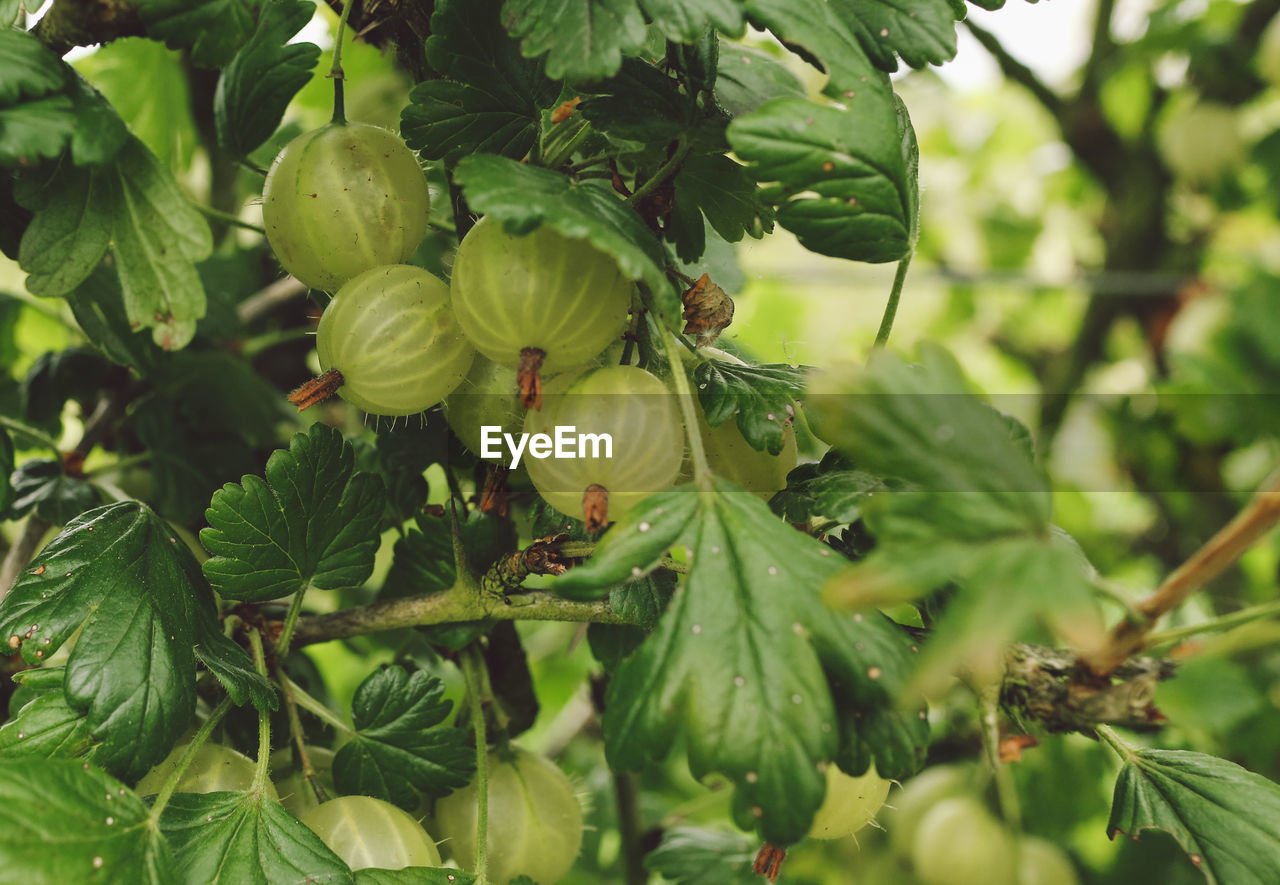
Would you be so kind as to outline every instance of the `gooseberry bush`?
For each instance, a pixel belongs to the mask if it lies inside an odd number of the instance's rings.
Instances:
[[[962,0],[470,0],[316,7],[306,0],[129,0],[110,6],[56,0],[35,27],[18,3],[0,0],[0,246],[25,290],[1,301],[0,513],[8,522],[0,594],[5,720],[0,727],[0,882],[265,883],[843,882],[852,880],[956,885],[1079,882],[1091,859],[1068,852],[1069,828],[1023,827],[1017,759],[1082,736],[1115,773],[1110,808],[1062,771],[1060,796],[1109,837],[1121,833],[1175,855],[1181,875],[1232,885],[1280,881],[1280,786],[1230,759],[1160,742],[1155,687],[1176,674],[1154,625],[1242,554],[1278,517],[1270,487],[1155,592],[1114,615],[1115,589],[1055,520],[1053,486],[1029,429],[972,392],[956,358],[936,343],[900,355],[886,347],[921,234],[917,135],[890,73],[941,65],[956,55]],[[735,245],[785,232],[815,255],[897,267],[879,332],[858,357],[815,367],[757,361],[734,337]],[[1198,129],[1162,129],[1168,168],[1195,186],[1218,183],[1245,149],[1239,139],[1190,172]],[[181,92],[160,124],[138,93]],[[306,38],[319,22],[333,37],[331,56]],[[69,64],[69,49],[103,43],[97,54]]]

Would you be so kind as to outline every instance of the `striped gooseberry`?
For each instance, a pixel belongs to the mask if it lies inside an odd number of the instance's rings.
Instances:
[[[273,162],[263,187],[263,220],[268,241],[284,269],[309,287],[331,292],[369,268],[406,261],[416,250],[428,227],[429,197],[427,182],[414,154],[395,133],[367,123],[334,122],[289,141]]]
[[[246,791],[252,786],[256,769],[255,761],[229,747],[214,743],[205,743],[199,749],[177,783],[176,793],[204,793],[226,791]],[[168,756],[143,776],[134,790],[140,795],[150,795],[158,793],[175,769],[190,744],[182,743],[175,747]],[[265,792],[272,798],[277,798],[277,792],[272,782],[266,781]]]
[[[634,287],[612,259],[583,239],[572,239],[544,225],[525,235],[509,234],[498,221],[485,217],[464,237],[456,256],[451,284],[454,308],[461,327],[480,353],[498,363],[517,368],[522,399],[526,407],[540,408],[541,379],[586,364],[607,348],[624,330]]]
[[[393,416],[414,414],[431,407],[452,392],[466,374],[474,357],[474,350],[462,334],[449,307],[449,286],[423,269],[407,265],[389,265],[364,272],[343,285],[323,313],[317,330],[316,347],[323,374],[295,391],[289,399],[302,409],[335,393],[371,414]]]
[[[440,867],[441,857],[433,839],[414,817],[389,802],[366,796],[343,796],[323,803],[305,812],[299,820],[319,836],[321,840],[353,870],[372,868],[394,870],[410,867]]]

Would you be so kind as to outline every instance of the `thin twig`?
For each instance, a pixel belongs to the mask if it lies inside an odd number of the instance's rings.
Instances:
[[[1188,597],[1223,573],[1280,521],[1280,471],[1264,483],[1245,508],[1185,562],[1171,573],[1156,591],[1135,606],[1135,611],[1143,620],[1136,622],[1127,619],[1116,625],[1104,647],[1085,656],[1085,661],[1096,674],[1107,674],[1129,657],[1146,646],[1148,636],[1159,619],[1182,604]]]
[[[241,302],[237,309],[238,316],[242,324],[249,324],[261,316],[303,294],[308,291],[307,286],[291,276],[278,280]]]
[[[1010,54],[995,35],[976,24],[970,19],[966,19],[964,23],[981,45],[991,54],[1006,77],[1027,89],[1032,95],[1061,125],[1065,120],[1066,108],[1062,97],[1048,86],[1028,67]]]

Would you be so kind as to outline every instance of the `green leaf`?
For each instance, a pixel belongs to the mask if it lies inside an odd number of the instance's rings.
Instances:
[[[90,732],[100,744],[94,760],[121,777],[136,778],[164,756],[190,722],[195,710],[195,644],[203,640],[214,617],[213,599],[192,554],[148,508],[132,500],[97,508],[76,518],[38,554],[0,605],[0,635],[20,644],[23,660],[33,665],[57,651],[70,638],[80,632],[66,664],[65,697],[71,708],[85,713]]]
[[[446,159],[450,164],[474,152],[492,153],[516,159],[524,158],[537,138],[542,110],[556,99],[560,87],[544,75],[544,62],[522,58],[517,44],[498,27],[500,0],[469,2],[452,1],[438,4],[432,17],[432,34],[426,44],[427,61],[444,79],[421,82],[410,94],[410,103],[402,112],[401,131],[408,145],[430,160]]]
[[[670,40],[679,43],[694,43],[711,27],[733,37],[741,36],[744,29],[744,17],[741,4],[733,0],[639,0],[646,17]]]
[[[736,425],[752,448],[777,454],[783,449],[785,424],[794,417],[794,404],[801,394],[809,368],[777,364],[757,366],[735,365],[725,361],[709,359],[696,365],[691,375],[709,426],[716,428],[730,418],[736,418]]]
[[[315,12],[315,5],[304,0],[266,0],[260,8],[256,30],[219,76],[214,99],[214,114],[219,144],[235,158],[244,157],[265,142],[277,128],[291,99],[309,80],[322,50],[313,43],[288,43],[311,19]]]
[[[191,60],[197,66],[210,68],[226,66],[240,47],[248,40],[254,29],[256,4],[250,0],[138,0],[137,9],[150,38],[163,40],[170,49],[191,49]]]
[[[846,100],[846,107],[823,106],[801,99],[781,98],[770,101],[750,115],[736,119],[728,128],[728,139],[757,182],[774,182],[764,197],[777,206],[777,222],[795,234],[804,247],[821,254],[873,263],[900,260],[909,250],[912,224],[911,195],[898,127],[898,115],[891,97],[876,89],[864,89]]]
[[[785,530],[757,497],[731,493],[733,486],[718,483],[717,493],[690,495],[698,508],[681,541],[691,552],[691,570],[652,635],[619,666],[609,686],[604,725],[607,752],[612,764],[629,770],[666,755],[682,732],[695,778],[720,771],[735,781],[735,810],[758,821],[764,839],[782,846],[803,838],[823,797],[825,780],[816,764],[837,757],[855,773],[874,761],[883,777],[906,777],[922,763],[928,730],[922,711],[899,711],[894,698],[909,676],[911,654],[906,636],[879,614],[832,613],[820,601],[819,588],[841,565],[830,549],[797,532]],[[624,520],[609,531],[640,535],[640,526]]]
[[[1125,763],[1116,782],[1107,835],[1122,833],[1137,838],[1144,829],[1162,829],[1172,835],[1212,885],[1271,885],[1280,866],[1280,840],[1272,823],[1280,817],[1280,785],[1227,760],[1196,752],[1131,748],[1109,740],[1121,752]]]
[[[628,58],[623,63],[619,74],[591,90],[605,94],[586,99],[578,108],[579,112],[598,129],[608,133],[616,138],[648,143],[668,141],[693,128],[700,113],[691,99],[682,93],[678,81],[654,65],[640,59]]]
[[[417,524],[394,543],[392,564],[380,594],[382,598],[399,598],[442,591],[451,588],[457,579],[451,532],[448,519],[422,515],[415,518]]]
[[[41,693],[21,707],[0,729],[0,756],[22,756],[79,758],[87,754],[93,744],[83,712],[70,708],[58,684],[57,690]]]
[[[116,202],[111,171],[105,167],[77,167],[63,161],[43,183],[23,175],[14,191],[17,203],[36,213],[21,240],[18,261],[27,274],[26,287],[31,293],[43,296],[66,295],[86,279],[103,258],[110,244],[114,221],[113,212]]]
[[[876,91],[887,97],[891,91],[886,77],[870,63],[854,33],[827,0],[746,0],[745,5],[749,21],[757,27],[772,31],[785,46],[826,71],[830,75],[826,92],[833,97],[852,98],[852,93]]]
[[[26,285],[35,294],[50,296],[66,295],[89,276],[109,245],[119,273],[125,311],[131,324],[150,327],[157,342],[168,349],[182,348],[194,333],[195,321],[205,314],[205,293],[193,263],[207,256],[213,247],[208,225],[181,192],[170,174],[138,139],[131,137],[109,165],[79,169],[63,161],[43,183],[23,179],[15,193],[17,202],[36,213],[22,240],[18,261],[31,274]]]
[[[260,711],[274,710],[278,705],[278,699],[272,685],[257,672],[246,651],[222,632],[217,618],[208,618],[197,621],[197,644],[194,649],[196,657],[216,678],[237,706],[251,704]]]
[[[288,450],[276,450],[267,461],[264,479],[246,475],[240,484],[227,484],[214,495],[206,514],[210,527],[202,530],[199,539],[212,556],[203,566],[205,574],[222,597],[246,601],[262,601],[289,595],[308,586],[329,590],[360,586],[372,572],[384,495],[380,480],[372,474],[354,472],[354,452],[337,430],[318,424],[292,438]]]
[[[366,868],[355,872],[355,885],[473,885],[477,880],[476,875],[455,869],[416,867],[408,867],[397,870]]]
[[[549,78],[592,81],[612,76],[620,69],[623,55],[632,55],[644,44],[645,30],[643,18],[634,0],[506,0],[502,9],[502,22],[514,38],[521,40],[521,51],[528,59],[547,54],[546,71]]]
[[[929,64],[940,65],[956,56],[955,16],[948,0],[833,0],[831,7],[834,12],[856,36],[865,53],[875,65],[885,71],[897,71],[896,54],[911,67],[920,68]]]
[[[119,152],[114,168],[119,194],[114,216],[112,253],[117,265],[127,315],[132,322],[152,327],[154,339],[165,349],[176,350],[186,345],[194,334],[195,322],[205,314],[205,293],[193,263],[210,255],[213,241],[207,223],[178,188],[171,174],[139,140],[132,138]]]
[[[468,783],[474,768],[475,752],[466,745],[467,732],[445,725],[453,703],[443,699],[444,683],[424,670],[411,674],[395,665],[372,673],[358,688],[351,705],[355,736],[336,753],[333,766],[334,781],[341,792],[374,796],[412,811],[421,801],[423,793],[440,797]]]
[[[665,610],[676,588],[676,574],[670,571],[661,570],[613,587],[609,594],[610,607],[616,613],[646,630],[652,630]]]
[[[45,47],[35,36],[25,32],[5,29],[0,32],[0,106],[11,106],[23,99],[30,99],[62,91],[68,84],[67,68],[63,66],[57,56]]]
[[[13,885],[37,882],[54,883],[89,882],[117,885],[170,885],[175,881],[174,860],[162,835],[149,826],[148,809],[138,797],[113,778],[94,767],[78,761],[58,759],[0,758],[0,827],[6,836],[0,840],[0,884]]]
[[[739,833],[734,832],[688,827],[677,827],[665,831],[661,844],[644,857],[644,867],[679,885],[754,885],[761,880],[759,875],[753,872],[752,866],[758,846],[755,841]]]
[[[696,205],[719,235],[727,242],[737,243],[746,233],[757,239],[773,231],[774,212],[761,197],[760,189],[742,166],[723,154],[701,154],[691,156],[675,179],[675,198],[677,204],[690,202]]]
[[[855,468],[834,450],[830,450],[820,462],[804,464],[794,469],[787,477],[787,487],[776,494],[770,502],[771,509],[789,523],[805,523],[819,516],[837,523],[852,523],[860,518],[863,506],[871,495],[885,490],[885,484],[879,476]]]
[[[551,586],[558,594],[577,599],[604,597],[617,585],[642,577],[647,567],[657,562],[681,537],[699,509],[698,496],[695,486],[685,485],[647,497],[629,512],[604,536],[587,562],[570,570],[556,579]]]
[[[194,885],[274,885],[285,882],[330,883],[354,883],[350,869],[314,832],[291,815],[280,803],[258,792],[200,794],[174,794],[160,817],[160,829],[171,844],[181,878],[176,880]]]
[[[622,272],[656,292],[673,291],[662,270],[665,260],[661,246],[639,216],[622,202],[607,184],[594,180],[575,182],[555,172],[522,164],[513,160],[489,155],[477,155],[461,160],[455,171],[455,180],[462,185],[468,204],[475,210],[502,220],[506,229],[514,233],[526,233],[544,224],[573,239],[585,238],[597,249],[614,258]]]
[[[132,368],[145,377],[149,375],[163,353],[148,336],[139,334],[131,325],[124,308],[123,296],[115,269],[105,264],[99,264],[82,283],[65,296],[77,323],[96,349],[113,362]]]
[[[75,120],[71,113],[72,103],[66,95],[56,94],[25,102],[15,107],[0,108],[0,166],[12,166],[43,158],[54,158],[60,154],[75,131]]]
[[[8,433],[4,428],[0,427],[0,518],[9,518],[7,512],[17,496],[10,480],[10,476],[14,468],[14,449],[12,441]]]
[[[804,85],[792,71],[771,55],[759,49],[722,42],[719,56],[715,95],[718,102],[733,118],[753,112],[770,99],[782,97],[804,98],[806,94]]]
[[[11,477],[13,500],[8,516],[17,519],[31,512],[41,519],[54,525],[65,525],[82,513],[97,506],[99,502],[99,494],[95,488],[83,480],[67,476],[60,461],[51,459],[33,459],[25,462],[13,473]]]
[[[14,26],[23,9],[23,0],[0,0],[0,27],[8,29]]]
[[[976,540],[1014,534],[1046,535],[1050,524],[1051,495],[1046,478],[1012,437],[1006,418],[969,391],[955,361],[937,346],[921,347],[922,365],[910,365],[882,349],[873,354],[866,368],[818,377],[806,399],[806,408],[824,439],[872,474],[904,480],[926,495],[890,495],[882,499],[877,533],[887,532],[899,537],[932,540],[940,536]]]

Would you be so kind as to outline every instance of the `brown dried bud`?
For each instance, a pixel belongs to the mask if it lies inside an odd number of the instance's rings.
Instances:
[[[584,491],[582,502],[585,527],[590,532],[594,532],[604,528],[608,523],[608,505],[609,493],[604,487],[598,484],[592,484]]]
[[[288,401],[297,406],[299,413],[312,405],[320,403],[334,394],[344,385],[345,380],[341,372],[336,369],[330,369],[300,386],[288,395]]]
[[[704,273],[682,296],[684,307],[683,316],[686,322],[684,334],[696,334],[698,344],[710,344],[732,323],[734,312],[734,301]]]
[[[544,351],[538,348],[525,347],[521,351],[521,357],[517,372],[517,382],[522,404],[526,408],[531,408],[540,412],[542,404],[542,385],[540,369],[546,355]]]
[[[577,106],[581,103],[581,98],[577,96],[560,104],[551,114],[551,123],[554,125],[561,123],[569,117]]]

